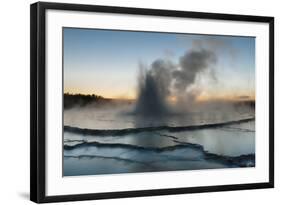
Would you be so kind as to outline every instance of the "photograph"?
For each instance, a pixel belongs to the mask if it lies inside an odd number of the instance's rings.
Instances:
[[[255,168],[255,62],[256,40],[255,36],[216,35],[212,34],[162,32],[69,27],[63,27],[62,31],[63,115],[63,154],[63,176],[71,176],[180,171],[199,171],[214,169],[220,169]]]
[[[170,8],[130,7],[101,5],[46,2],[37,2],[30,5],[30,200],[37,203],[76,201],[199,193],[274,188],[274,16],[251,15],[251,12],[232,14],[222,10],[213,13],[204,11]]]

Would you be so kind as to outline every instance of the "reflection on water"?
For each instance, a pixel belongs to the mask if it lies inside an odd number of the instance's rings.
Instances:
[[[202,129],[183,131],[177,131],[173,132],[164,130],[146,131],[117,136],[89,135],[76,134],[69,132],[64,132],[64,140],[65,148],[64,153],[65,157],[64,162],[64,176],[116,173],[125,173],[155,171],[190,170],[220,168],[248,166],[254,166],[255,140],[255,120],[249,122],[215,128]],[[216,154],[210,158],[208,153]],[[233,163],[229,163],[232,159]]]
[[[128,128],[149,127],[154,127],[167,125],[168,126],[181,126],[196,125],[214,123],[218,123],[228,121],[233,121],[250,117],[254,117],[254,111],[240,112],[219,112],[215,110],[210,110],[207,112],[196,112],[169,114],[171,115],[158,117],[157,118],[148,116],[144,117],[132,114],[133,106],[130,107],[126,106],[119,106],[117,107],[109,107],[105,109],[96,108],[87,108],[71,109],[64,112],[64,125],[75,127],[85,128],[92,129],[124,129]],[[127,111],[130,110],[131,112]]]
[[[215,129],[205,129],[193,131],[181,132],[176,135],[179,140],[183,141],[202,145],[206,151],[217,154],[221,155],[232,156],[237,156],[245,154],[255,153],[255,121],[229,126],[227,126]]]
[[[162,116],[157,118],[137,116],[128,111],[128,107],[119,106],[113,108],[112,106],[105,109],[89,109],[81,108],[68,110],[64,112],[64,125],[70,126],[78,129],[78,131],[68,130],[64,131],[64,176],[126,173],[163,171],[188,170],[223,168],[255,167],[255,129],[254,110],[246,112],[244,110],[228,112],[220,112],[211,109],[207,112],[195,112],[171,114],[168,116]],[[91,133],[83,132],[83,128],[91,129]],[[189,127],[194,127],[191,129],[182,129],[179,127]],[[240,120],[250,118],[253,120],[242,121]],[[220,126],[210,126],[213,124],[220,124]],[[121,130],[121,132],[111,132],[114,130]],[[223,124],[230,121],[235,123]]]
[[[203,146],[205,151],[221,155],[232,156],[237,156],[245,154],[255,153],[255,120],[245,123],[241,123],[234,126],[226,126],[219,128],[205,129],[201,129],[189,131],[173,132],[164,131],[162,130],[127,134],[122,136],[100,136],[73,134],[75,133],[65,132],[64,135],[65,144],[72,145],[80,143],[83,141],[91,142],[110,143],[128,144],[140,146],[145,147],[162,147],[173,146],[184,142],[189,143],[199,144]]]

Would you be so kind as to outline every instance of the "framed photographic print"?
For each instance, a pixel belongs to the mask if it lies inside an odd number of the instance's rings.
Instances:
[[[39,2],[31,5],[31,158],[30,197],[33,202],[50,202],[130,197],[265,188],[272,188],[274,184],[274,17],[221,14],[166,10]]]

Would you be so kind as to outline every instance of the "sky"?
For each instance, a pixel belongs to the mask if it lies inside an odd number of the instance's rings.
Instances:
[[[137,94],[137,80],[140,64],[149,65],[157,59],[166,59],[177,65],[181,56],[195,47],[200,48],[209,49],[216,53],[217,60],[211,69],[215,74],[215,80],[206,75],[199,76],[196,81],[196,86],[200,87],[201,93],[198,98],[202,99],[219,98],[242,98],[246,96],[255,99],[255,37],[249,37],[190,34],[162,33],[157,32],[125,31],[74,28],[63,28],[63,49],[64,93],[70,93],[93,94],[100,95],[107,98],[118,98],[135,99]]]

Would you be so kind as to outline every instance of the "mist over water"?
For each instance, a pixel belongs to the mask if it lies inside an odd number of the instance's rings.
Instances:
[[[232,54],[236,53],[230,46],[219,41],[193,41],[192,47],[176,60],[165,59],[157,59],[148,65],[139,62],[139,72],[136,79],[137,89],[137,100],[106,100],[99,102],[95,102],[82,106],[76,106],[64,110],[64,176],[100,174],[130,173],[134,172],[188,170],[222,168],[255,167],[255,106],[248,103],[219,100],[200,102],[196,100],[203,90],[197,82],[201,77],[212,80],[216,84],[217,79],[215,66],[218,60],[217,51],[221,49],[229,50]]]
[[[241,103],[237,106],[232,102],[221,100],[198,102],[197,98],[203,91],[198,81],[201,77],[215,84],[217,80],[216,69],[216,64],[218,60],[218,52],[223,51],[234,57],[236,50],[226,42],[206,37],[199,40],[193,40],[192,47],[187,50],[177,59],[173,61],[167,58],[163,58],[155,59],[151,64],[147,65],[141,62],[139,64],[139,71],[136,80],[137,87],[136,91],[137,95],[137,99],[129,102],[125,100],[121,101],[115,100],[111,102],[94,103],[81,107],[74,107],[65,111],[64,120],[66,125],[98,129],[121,129],[139,127],[162,126],[162,125],[181,126],[196,124],[204,124],[235,120],[254,116],[255,108]]]

